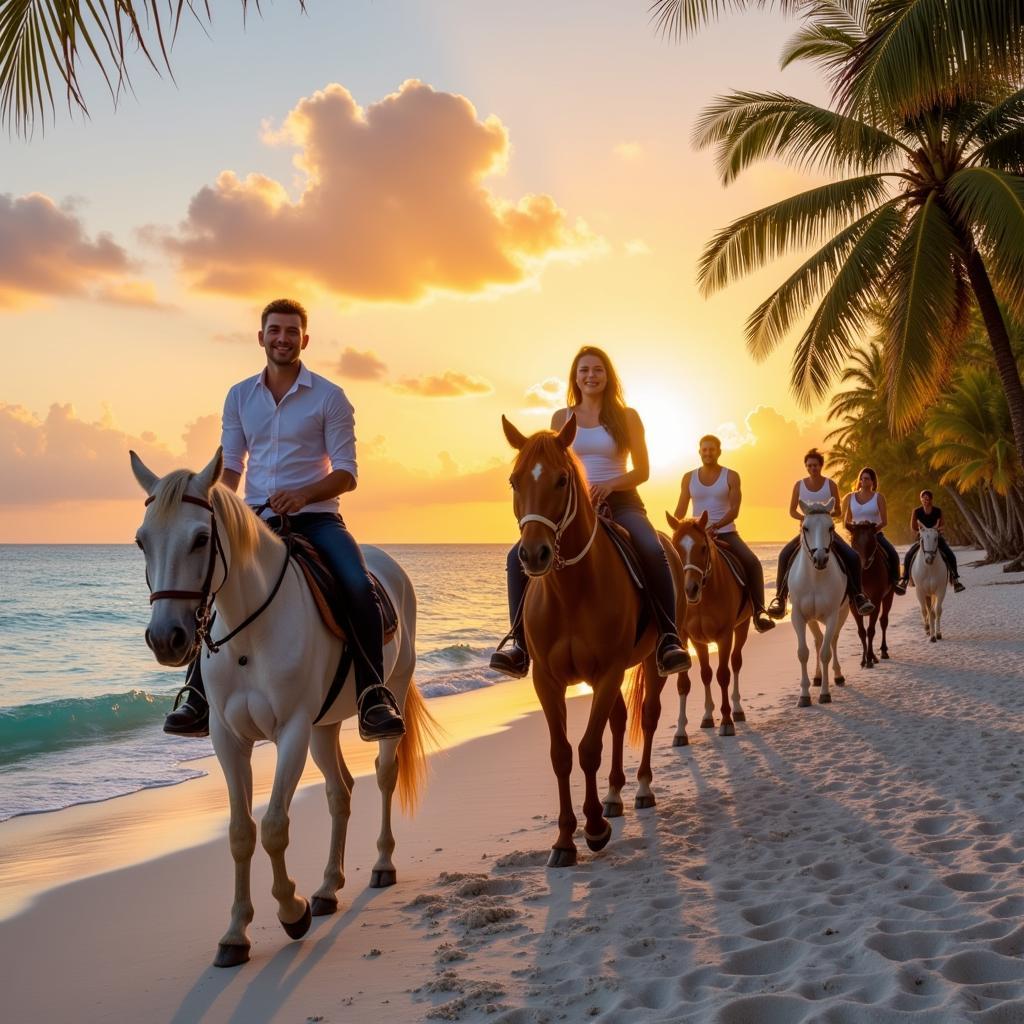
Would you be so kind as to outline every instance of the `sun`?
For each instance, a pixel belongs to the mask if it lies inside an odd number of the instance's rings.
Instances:
[[[707,430],[700,426],[699,409],[694,409],[693,404],[680,396],[678,389],[654,383],[641,381],[630,385],[627,395],[628,404],[637,410],[644,425],[652,478],[674,476],[696,464],[698,438]]]

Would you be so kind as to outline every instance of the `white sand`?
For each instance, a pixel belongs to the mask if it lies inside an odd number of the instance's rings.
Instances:
[[[658,808],[627,811],[606,851],[591,855],[580,839],[580,865],[560,872],[544,868],[557,807],[543,718],[535,712],[500,732],[440,754],[420,816],[397,827],[399,886],[382,892],[365,889],[376,830],[376,795],[370,779],[358,783],[341,915],[316,921],[305,941],[290,944],[275,922],[266,858],[258,851],[254,872],[253,962],[222,972],[206,966],[228,918],[231,864],[223,839],[47,892],[27,911],[0,924],[0,1015],[10,1021],[415,1021],[429,1019],[514,1022],[575,1021],[866,1022],[1024,1021],[1024,817],[1024,727],[1018,709],[1024,676],[1024,589],[991,567],[965,572],[969,592],[947,598],[943,643],[924,643],[913,593],[898,601],[889,644],[894,659],[869,672],[857,668],[855,630],[848,624],[841,649],[849,685],[834,691],[834,704],[799,710],[795,640],[788,624],[750,643],[743,687],[748,718],[734,739],[699,730],[700,688],[690,696],[691,747],[671,749],[676,704],[669,695],[654,764]],[[306,790],[295,804],[290,864],[305,893],[318,883],[328,835],[322,793]],[[166,796],[158,791],[139,797],[140,827],[150,827]],[[102,836],[68,817],[66,843],[102,842]],[[570,734],[578,742],[589,700],[570,702]]]

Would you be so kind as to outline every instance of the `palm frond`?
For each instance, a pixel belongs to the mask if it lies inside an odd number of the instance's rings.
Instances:
[[[782,159],[801,169],[817,167],[835,173],[885,169],[899,155],[912,152],[898,138],[867,123],[782,93],[764,93],[743,91],[719,97],[701,112],[694,129],[693,140],[697,148],[717,147],[716,163],[724,183],[729,183],[746,167],[757,160],[771,158]]]
[[[971,155],[971,161],[1015,174],[1024,174],[1024,123],[1022,125],[978,147]]]
[[[756,9],[777,9],[784,13],[791,13],[799,9],[807,0],[651,0],[649,7],[650,17],[659,34],[677,41],[716,20],[724,13]]]
[[[827,73],[834,73],[843,67],[862,38],[818,23],[802,27],[785,45],[780,58],[780,68],[784,69],[798,61],[807,61],[820,67]]]
[[[738,277],[757,269],[773,258],[791,250],[814,244],[824,237],[835,234],[886,199],[886,177],[876,174],[847,179],[808,190],[740,218],[716,234],[706,246],[699,263],[698,282],[703,293],[709,295]]]
[[[962,272],[965,255],[953,224],[933,193],[913,214],[901,243],[893,258],[885,326],[884,345],[890,403],[890,422],[900,431],[910,428],[946,381],[953,364],[952,356],[963,339],[968,328],[969,294]]]
[[[1024,68],[1024,0],[872,0],[868,13],[868,36],[856,49],[842,79],[838,95],[845,110],[877,109],[908,112],[946,100],[999,74],[1018,79]]]
[[[973,235],[1001,299],[1010,305],[1017,316],[1024,316],[1024,178],[988,166],[966,168],[952,175],[947,183],[946,192],[951,201],[954,215]]]
[[[898,198],[889,201],[853,223],[830,240],[790,276],[775,292],[759,305],[747,320],[745,332],[748,349],[755,359],[764,359],[784,340],[797,320],[822,294],[835,279],[841,268],[848,260],[877,269],[884,266],[891,254],[903,220],[898,207],[902,200]]]

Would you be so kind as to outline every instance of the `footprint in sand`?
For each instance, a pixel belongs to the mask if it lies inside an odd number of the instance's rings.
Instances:
[[[965,872],[958,872],[944,876],[942,880],[948,887],[957,891],[971,893],[985,892],[994,884],[991,876],[983,873]]]
[[[956,817],[949,815],[938,815],[919,818],[911,823],[911,827],[917,832],[923,835],[932,836],[942,835],[949,831],[956,822]]]
[[[953,941],[948,933],[928,931],[908,931],[900,933],[886,933],[871,935],[865,941],[865,946],[891,961],[900,962],[927,958],[942,955],[951,948]]]
[[[786,938],[760,944],[730,953],[722,962],[722,971],[728,974],[747,975],[766,975],[775,974],[793,966],[799,962],[808,950],[806,944],[790,938]]]
[[[941,972],[946,979],[957,984],[973,985],[1024,980],[1024,963],[1019,959],[1004,956],[990,951],[978,950],[963,952],[950,957],[942,967]]]

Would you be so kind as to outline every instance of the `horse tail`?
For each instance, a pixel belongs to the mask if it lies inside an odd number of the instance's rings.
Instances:
[[[420,793],[428,773],[426,754],[428,746],[437,749],[440,745],[441,727],[429,711],[417,687],[414,679],[410,678],[405,697],[403,712],[406,728],[406,732],[399,744],[397,752],[398,770],[397,789],[400,806],[408,813],[413,813],[419,801]]]
[[[626,701],[628,710],[628,739],[631,746],[636,747],[642,743],[643,737],[643,723],[642,719],[645,694],[646,675],[643,660],[630,672],[627,687]]]

